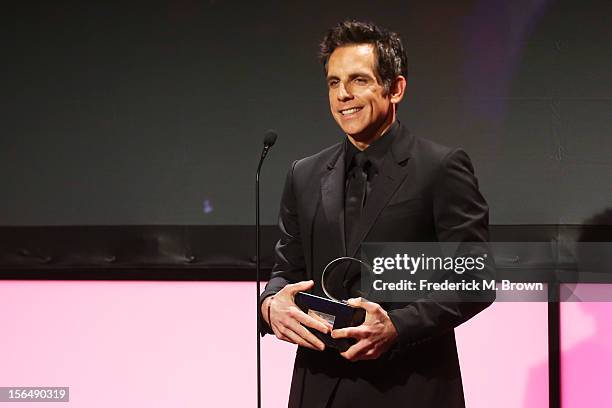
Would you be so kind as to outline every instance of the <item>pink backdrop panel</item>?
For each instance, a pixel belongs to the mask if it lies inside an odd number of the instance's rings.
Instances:
[[[138,407],[240,407],[255,406],[255,350],[254,283],[227,282],[92,282],[70,281],[1,281],[0,286],[0,362],[0,386],[70,386],[70,403],[56,403],[77,408]],[[546,364],[546,304],[506,304],[500,303],[493,306],[457,330],[458,340],[468,406],[476,408],[495,406],[499,408],[546,407],[547,375],[539,367]],[[262,342],[263,402],[265,407],[286,407],[295,347],[266,335]],[[3,403],[5,407],[40,408],[40,403]]]
[[[562,408],[591,408],[612,407],[612,302],[568,302],[561,304],[561,350]],[[612,292],[612,285],[606,284],[580,284],[571,286],[576,299],[609,299]]]
[[[548,408],[548,400],[547,303],[519,303],[499,302],[492,305],[476,316],[456,329],[457,340],[467,407],[474,408]]]

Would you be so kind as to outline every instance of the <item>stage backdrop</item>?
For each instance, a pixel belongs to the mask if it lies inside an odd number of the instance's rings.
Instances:
[[[612,3],[607,0],[458,0],[443,2],[391,0],[380,4],[365,0],[289,2],[285,1],[173,0],[154,2],[59,1],[18,2],[5,10],[3,65],[2,124],[0,139],[0,225],[251,224],[253,219],[253,180],[265,129],[275,128],[280,136],[262,172],[262,223],[275,224],[284,176],[292,161],[344,139],[329,113],[323,68],[317,61],[317,47],[327,28],[344,18],[371,20],[398,32],[405,43],[409,66],[407,95],[399,110],[399,119],[417,135],[466,149],[473,160],[482,189],[490,204],[493,224],[579,224],[610,206],[612,195],[608,180],[612,179],[612,138],[608,137],[612,118],[612,32],[608,24]]]
[[[280,136],[262,172],[262,221],[274,225],[284,176],[292,161],[343,139],[328,111],[323,69],[316,60],[317,44],[329,26],[347,17],[374,21],[399,33],[407,47],[409,67],[407,95],[399,110],[399,119],[417,135],[465,149],[472,157],[482,190],[491,205],[491,224],[610,224],[612,160],[612,64],[610,19],[612,2],[605,0],[459,0],[444,3],[394,0],[382,4],[364,0],[324,2],[181,0],[112,3],[96,0],[84,2],[19,2],[3,10],[3,82],[0,142],[0,226],[142,226],[242,226],[249,231],[254,219],[254,174],[265,129],[275,128]],[[72,387],[71,406],[244,406],[254,399],[254,321],[250,312],[252,289],[247,284],[199,282],[42,282],[1,281],[0,286],[0,359],[0,385],[66,385]],[[546,312],[544,304],[497,304],[458,330],[466,393],[470,407],[543,407],[547,405]],[[609,303],[573,303],[561,305],[562,391],[564,407],[604,407],[611,397],[604,379],[610,378]],[[287,394],[272,392],[272,384],[288,389],[292,348],[268,338],[264,341],[265,399],[272,406],[282,406]],[[7,252],[9,272],[25,258],[46,263],[45,246]],[[151,241],[145,234],[141,248],[190,254],[157,236]],[[218,305],[229,298],[233,301],[220,312]],[[246,233],[240,247],[252,245]],[[252,257],[246,257],[244,267],[252,269]],[[100,262],[114,262],[115,251]],[[189,264],[194,258],[184,257],[176,262]],[[219,255],[203,247],[205,256]],[[24,242],[38,242],[31,235]]]

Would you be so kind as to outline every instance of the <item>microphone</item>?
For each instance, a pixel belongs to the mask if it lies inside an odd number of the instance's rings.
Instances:
[[[266,131],[263,142],[264,146],[262,153],[262,155],[258,169],[258,171],[261,167],[263,160],[266,156],[269,150],[275,143],[278,137],[278,135],[275,130],[271,129],[270,129]]]
[[[266,131],[264,139],[264,146],[266,146],[270,147],[274,145],[277,139],[278,135],[275,130],[271,129]]]
[[[256,292],[257,306],[256,310],[257,316],[257,393],[257,407],[261,408],[261,337],[259,332],[261,325],[260,308],[260,304],[259,300],[260,296],[260,218],[260,200],[259,187],[260,171],[264,160],[269,150],[276,142],[278,135],[274,130],[271,129],[266,131],[263,142],[264,146],[261,155],[256,174]]]

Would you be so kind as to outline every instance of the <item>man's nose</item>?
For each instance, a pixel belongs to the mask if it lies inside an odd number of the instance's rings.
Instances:
[[[338,88],[337,99],[340,101],[344,101],[352,99],[353,96],[348,87],[346,87],[344,83],[340,82]]]

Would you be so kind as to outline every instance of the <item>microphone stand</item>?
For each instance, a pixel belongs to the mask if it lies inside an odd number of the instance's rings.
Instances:
[[[261,334],[260,336],[261,319],[260,302],[259,300],[260,294],[260,213],[259,187],[260,181],[260,172],[265,158],[271,146],[275,143],[277,136],[275,132],[270,130],[266,134],[264,141],[264,146],[257,169],[256,176],[256,275],[257,325],[256,329],[257,333],[257,407],[261,408]]]

